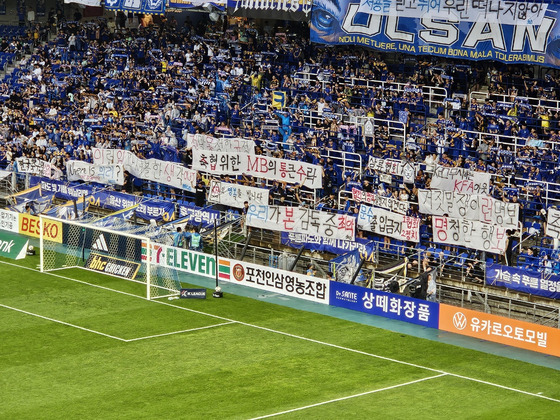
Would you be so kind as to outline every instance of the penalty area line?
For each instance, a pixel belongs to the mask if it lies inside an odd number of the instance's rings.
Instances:
[[[0,308],[1,307],[22,313],[39,318],[46,320],[75,328],[81,330],[99,335],[114,339],[120,341],[125,342],[128,341],[122,338],[111,335],[94,330],[83,327],[63,321],[41,315],[20,309],[9,306],[8,305],[0,304]]]
[[[142,340],[160,337],[178,334],[207,329],[233,324],[238,322],[233,321],[206,326],[195,328],[165,333],[147,336],[123,340],[129,342],[137,341]]]
[[[290,413],[320,406],[341,401],[347,400],[364,396],[380,392],[394,389],[418,383],[438,378],[449,375],[445,373],[441,373],[443,374],[423,378],[408,382],[394,385],[369,391],[352,395],[347,396],[325,401],[284,411],[270,414],[253,418],[250,420],[255,420],[273,417]]]

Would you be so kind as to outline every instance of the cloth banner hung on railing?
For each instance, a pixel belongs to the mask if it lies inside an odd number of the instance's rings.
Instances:
[[[311,234],[336,239],[355,240],[355,218],[350,215],[330,213],[324,211],[302,207],[278,206],[258,205],[250,204],[246,216],[246,224],[253,227],[284,232],[291,232]]]

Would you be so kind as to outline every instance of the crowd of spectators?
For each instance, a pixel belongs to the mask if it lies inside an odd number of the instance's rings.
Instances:
[[[356,203],[339,197],[355,188],[417,203],[419,188],[430,188],[430,174],[435,165],[462,167],[494,174],[491,194],[500,199],[522,203],[521,223],[534,225],[559,193],[554,184],[560,183],[558,165],[560,131],[557,101],[560,79],[551,71],[539,79],[529,67],[450,62],[430,57],[405,57],[395,62],[379,52],[352,48],[327,48],[310,44],[308,34],[300,27],[260,30],[247,21],[226,28],[222,22],[178,25],[172,17],[156,25],[134,26],[98,19],[86,22],[59,20],[55,36],[39,25],[22,35],[1,38],[0,51],[18,56],[14,70],[7,72],[0,84],[0,168],[17,170],[16,157],[46,159],[65,173],[65,164],[70,158],[92,162],[92,147],[127,149],[144,158],[156,158],[191,165],[192,156],[187,143],[188,134],[206,133],[210,135],[254,139],[257,154],[303,161],[323,166],[324,188],[314,193],[300,186],[278,182],[264,183],[246,176],[224,180],[269,188],[273,204],[319,205],[327,211],[357,212]],[[366,167],[370,156],[412,161],[420,165],[414,184],[381,183],[381,174]],[[188,194],[162,186],[149,186],[162,196],[196,199]],[[375,131],[367,135],[356,121],[363,116],[376,118]],[[281,111],[272,106],[272,91],[286,91],[287,102]],[[438,107],[426,93],[428,86],[445,89]],[[126,188],[146,188],[143,182],[129,175]],[[203,176],[200,194],[196,195],[197,205],[205,205],[203,190],[209,179]],[[468,94],[487,88],[489,93],[482,100]],[[409,215],[428,219],[412,204]],[[559,256],[545,251],[546,258],[555,261]],[[384,248],[390,249],[391,239],[382,238]],[[394,126],[406,129],[395,135]],[[540,259],[533,268],[543,269]]]

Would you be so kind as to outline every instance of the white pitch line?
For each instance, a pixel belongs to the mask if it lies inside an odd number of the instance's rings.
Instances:
[[[152,302],[195,313],[211,317],[270,332],[327,346],[375,358],[422,369],[479,383],[527,395],[560,403],[560,400],[533,393],[478,379],[431,368],[424,366],[366,352],[317,340],[284,332],[219,316],[179,306],[156,300],[151,301]],[[56,277],[86,285],[97,287],[102,289],[119,293],[129,296],[144,300],[148,300],[141,296],[89,283],[79,280],[44,271],[42,274],[50,275]],[[1,263],[37,272],[41,271],[32,268],[26,267],[11,263],[0,261]]]
[[[184,330],[165,333],[148,336],[124,340],[127,342],[130,342],[142,340],[171,335],[196,331],[200,330],[209,329],[216,327],[232,324],[236,323],[232,321],[233,322],[228,322],[217,324],[201,327]]]
[[[257,417],[250,420],[255,420],[268,418],[308,409],[336,402],[342,401],[359,397],[402,387],[438,378],[440,377],[447,376],[447,374],[442,374],[403,383],[369,391],[361,393],[343,397],[321,402],[288,410]]]
[[[2,307],[19,312],[46,320],[57,323],[75,328],[92,333],[111,338],[117,340],[125,342],[128,340],[118,337],[114,336],[94,330],[83,327],[55,319],[27,311],[9,306],[8,305],[0,304],[0,307]]]

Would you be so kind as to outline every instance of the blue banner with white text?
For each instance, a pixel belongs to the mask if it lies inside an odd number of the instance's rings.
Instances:
[[[165,10],[165,0],[105,0],[105,9],[110,10],[118,11],[133,12],[143,14],[164,14]]]
[[[439,326],[439,304],[436,302],[431,302],[405,296],[388,293],[355,285],[331,281],[330,284],[330,305],[345,308],[383,317],[390,318],[415,324],[437,329]]]
[[[373,242],[366,239],[356,238],[355,241],[330,238],[307,234],[291,232],[281,232],[281,243],[292,247],[299,248],[303,245],[307,249],[315,251],[327,252],[335,254],[343,254],[358,249],[360,257],[373,262],[375,248]]]
[[[214,225],[214,221],[219,219],[220,215],[219,211],[211,209],[188,206],[181,205],[179,208],[179,219],[187,218],[185,219],[189,224],[194,225],[201,226],[205,228],[210,227]]]
[[[546,297],[554,299],[560,299],[560,275],[549,274],[506,266],[498,265],[493,265],[486,268],[486,283],[489,285],[502,287],[527,293]]]
[[[410,0],[405,2],[401,0],[343,0],[337,3],[330,0],[313,0],[310,36],[312,42],[333,45],[358,45],[378,50],[420,55],[428,55],[475,60],[495,60],[507,63],[524,63],[560,67],[560,26],[557,15],[560,10],[560,5],[540,2],[493,0],[484,1],[472,0],[460,0],[440,1]]]

